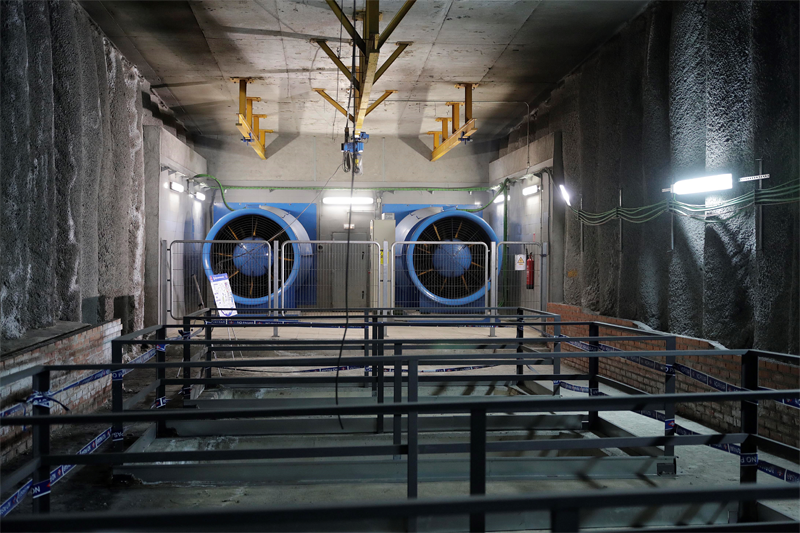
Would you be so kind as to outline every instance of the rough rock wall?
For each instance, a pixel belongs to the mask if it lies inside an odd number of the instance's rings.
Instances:
[[[591,57],[536,110],[532,137],[562,130],[566,184],[587,211],[605,211],[618,205],[620,187],[626,208],[654,204],[667,196],[660,191],[675,179],[730,171],[736,178],[758,173],[757,157],[763,159],[764,171],[772,176],[763,184],[766,189],[798,178],[800,174],[798,103],[800,96],[798,37],[800,5],[796,2],[746,1],[742,2],[656,2]],[[644,224],[624,224],[621,237],[618,221],[598,227],[585,227],[582,247],[580,224],[568,213],[566,243],[554,253],[565,253],[564,301],[607,315],[640,320],[660,330],[717,340],[730,348],[745,347],[800,353],[800,288],[798,257],[800,250],[800,218],[796,204],[763,207],[763,249],[756,250],[754,208],[744,209],[718,225],[676,216],[672,228],[669,214]],[[756,187],[753,183],[736,183],[730,192],[680,197],[686,203],[710,205],[745,193]]]
[[[4,1],[0,3],[1,40],[0,83],[2,90],[1,150],[3,223],[0,227],[0,315],[3,338],[18,338],[28,329],[49,326],[56,320],[95,322],[122,317],[125,329],[142,326],[143,312],[144,238],[144,168],[142,148],[142,122],[158,123],[148,87],[135,68],[98,31],[81,8],[72,2]]]

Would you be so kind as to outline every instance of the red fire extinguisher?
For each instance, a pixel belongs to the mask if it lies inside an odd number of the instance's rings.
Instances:
[[[532,254],[528,253],[526,264],[526,285],[527,289],[534,289],[534,260]]]

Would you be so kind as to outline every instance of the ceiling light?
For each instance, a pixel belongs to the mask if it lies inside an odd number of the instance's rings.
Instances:
[[[559,187],[561,191],[563,197],[567,205],[571,207],[570,198],[570,196],[567,190],[563,184],[560,184]]]
[[[537,185],[533,185],[522,189],[522,192],[523,196],[528,196],[536,193],[539,192],[539,186]]]
[[[204,201],[206,198],[205,194],[204,194],[200,192],[195,192],[194,195],[196,199],[200,201]]]
[[[699,193],[723,190],[727,190],[732,188],[732,174],[721,174],[717,175],[709,176],[679,181],[674,184],[672,189],[675,194],[686,194]]]
[[[370,205],[374,201],[372,197],[324,197],[323,200],[323,204],[332,205]]]
[[[169,183],[169,187],[174,191],[179,192],[184,192],[185,188],[184,185],[181,184],[177,182],[172,181]]]

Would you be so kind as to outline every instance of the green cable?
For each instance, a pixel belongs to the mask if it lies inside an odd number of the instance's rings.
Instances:
[[[204,178],[208,178],[212,179],[216,182],[218,187],[220,191],[222,200],[226,208],[227,208],[231,211],[235,210],[229,206],[225,198],[224,191],[222,186],[220,182],[213,175],[207,174],[197,174],[191,179]]]

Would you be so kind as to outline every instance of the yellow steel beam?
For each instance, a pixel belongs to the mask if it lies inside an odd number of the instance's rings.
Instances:
[[[445,139],[448,137],[448,124],[451,118],[447,117],[439,117],[435,119],[435,120],[442,123],[442,138]]]
[[[377,65],[379,58],[379,53],[376,45],[378,36],[375,35],[367,41],[367,52],[364,54],[363,69],[360,73],[360,80],[361,88],[357,93],[355,115],[355,124],[354,129],[355,133],[359,133],[363,128],[363,124],[369,105],[369,98],[377,69]],[[367,13],[369,18],[371,1],[367,1]],[[373,10],[375,18],[377,18],[377,11]]]
[[[461,102],[447,102],[446,105],[450,105],[452,110],[452,120],[451,124],[453,133],[459,129],[460,110],[459,107],[461,104]]]
[[[427,134],[432,135],[433,135],[433,138],[434,150],[438,148],[440,144],[441,136],[441,132],[439,131],[428,131]]]
[[[256,114],[253,113],[253,102],[257,101],[261,101],[261,97],[248,97],[246,89],[247,85],[251,80],[248,78],[232,78],[232,81],[239,84],[239,102],[236,127],[243,137],[247,140],[249,145],[254,149],[261,159],[266,159],[266,153],[263,132],[273,132],[270,130],[260,130],[258,126],[260,117],[265,119],[266,115]]]
[[[327,94],[325,90],[320,88],[313,88],[312,90],[316,92],[322,96],[326,100],[336,109],[350,120],[353,121],[353,116],[346,111],[342,106],[331,97]]]
[[[405,4],[400,9],[386,27],[379,37],[377,47],[381,48],[388,39],[399,24],[414,4],[416,0],[406,0]]]
[[[407,42],[398,42],[397,47],[391,55],[380,67],[376,73],[375,76],[374,82],[377,82],[380,78],[406,48],[413,43]]]
[[[396,93],[396,90],[386,90],[383,95],[382,95],[374,102],[370,105],[366,112],[366,116],[381,103],[392,94]]]
[[[327,4],[337,17],[344,28],[351,37],[358,48],[363,52],[367,49],[366,48],[364,41],[356,31],[353,25],[339,7],[337,0],[326,0]]]
[[[326,40],[322,39],[312,39],[312,42],[316,43],[328,56],[340,70],[346,76],[348,80],[352,80],[357,90],[359,89],[359,85],[358,80],[353,79],[352,73],[328,46]]]
[[[475,122],[475,119],[470,119],[447,139],[441,142],[439,146],[433,150],[431,158],[432,162],[437,160],[443,156],[457,145],[461,136],[468,137],[475,133],[477,130]]]

